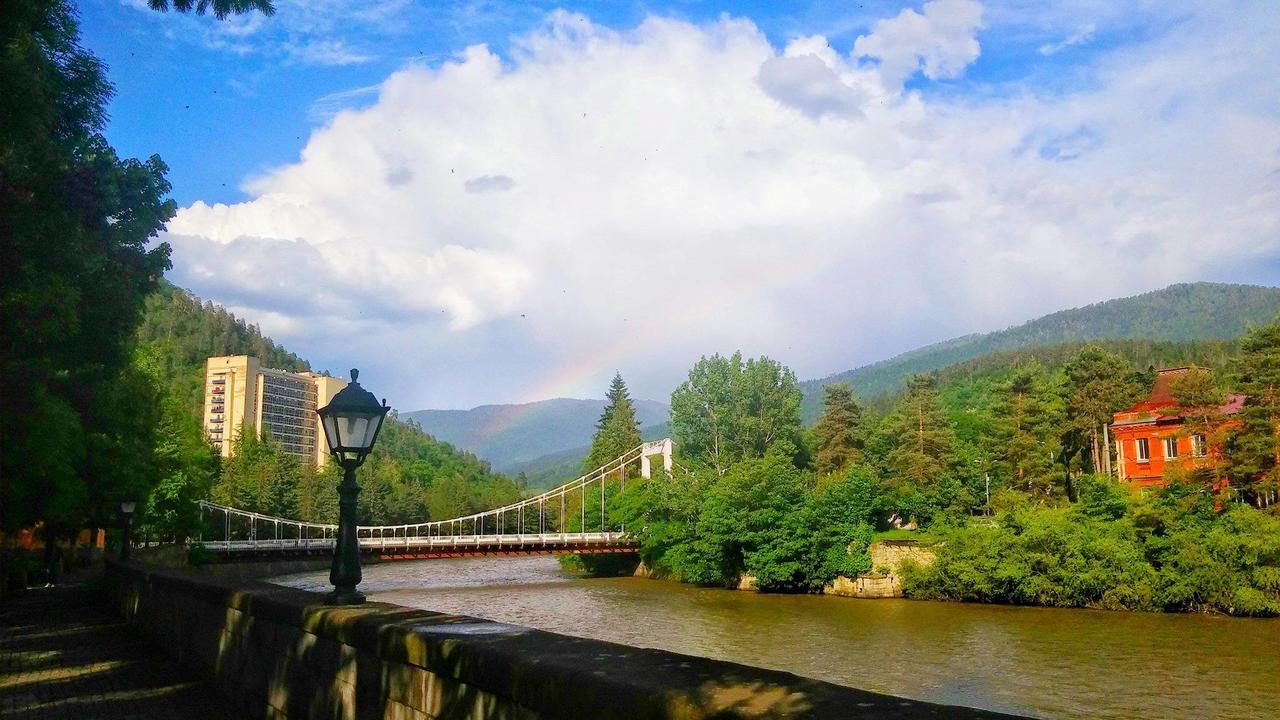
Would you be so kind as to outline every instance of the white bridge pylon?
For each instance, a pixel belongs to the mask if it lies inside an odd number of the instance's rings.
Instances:
[[[451,519],[396,525],[358,526],[357,535],[362,551],[414,557],[510,552],[618,552],[630,549],[625,527],[611,527],[606,513],[609,496],[624,490],[629,468],[638,464],[641,478],[651,477],[653,456],[662,455],[663,469],[670,474],[673,469],[671,438],[643,443],[594,470],[556,488],[505,506]],[[202,528],[211,529],[222,537],[205,539],[203,531],[199,540],[207,549],[228,553],[285,554],[332,549],[337,525],[301,521],[247,511],[207,501],[200,501]]]

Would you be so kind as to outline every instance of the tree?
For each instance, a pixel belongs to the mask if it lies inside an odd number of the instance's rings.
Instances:
[[[923,490],[937,485],[941,477],[946,474],[952,459],[954,440],[951,428],[939,400],[936,388],[936,377],[932,375],[916,375],[908,380],[907,391],[896,410],[886,418],[883,428],[890,447],[886,459],[886,466],[891,484],[901,491]]]
[[[1130,405],[1141,395],[1142,386],[1132,366],[1121,357],[1094,344],[1089,344],[1082,348],[1066,365],[1066,406],[1070,420],[1069,429],[1079,433],[1085,440],[1090,455],[1093,473],[1110,473],[1110,450],[1102,445],[1103,427],[1111,423],[1114,413]]]
[[[1203,480],[1220,481],[1219,453],[1226,441],[1226,429],[1220,420],[1221,409],[1226,396],[1218,386],[1211,370],[1196,366],[1192,366],[1171,382],[1171,393],[1178,404],[1184,420],[1181,435],[1194,438],[1199,437],[1204,444],[1204,459],[1198,459],[1194,444],[1191,457],[1179,468],[1168,468],[1165,476],[1178,475],[1177,471],[1196,476]],[[1205,463],[1201,467],[1195,463]]]
[[[824,387],[824,412],[813,431],[816,468],[820,474],[832,474],[841,472],[850,465],[862,461],[865,442],[862,420],[863,409],[859,404],[850,385],[846,383],[835,383]]]
[[[1239,416],[1240,424],[1230,441],[1231,466],[1233,478],[1241,485],[1253,493],[1255,502],[1262,506],[1280,486],[1280,321],[1253,330],[1241,340],[1242,353],[1239,361],[1237,388],[1247,396]]]
[[[70,527],[103,518],[123,496],[145,492],[155,473],[125,474],[123,466],[143,469],[150,465],[151,433],[136,423],[155,416],[154,408],[133,414],[107,401],[117,389],[137,384],[129,366],[129,341],[141,315],[143,300],[169,266],[167,243],[147,246],[174,213],[163,161],[154,156],[145,161],[119,159],[101,134],[111,90],[100,61],[80,46],[74,12],[66,1],[6,3],[0,22],[0,230],[0,366],[0,436],[5,438],[6,452],[0,455],[0,530],[9,533],[37,522]],[[104,465],[109,458],[120,462],[114,469]]]
[[[274,3],[270,0],[171,0],[148,0],[148,4],[151,9],[163,12],[172,9],[178,12],[187,13],[193,12],[198,15],[203,15],[210,11],[219,20],[223,20],[232,15],[246,14],[255,10],[267,16],[274,15],[275,11]]]
[[[590,451],[584,461],[583,472],[590,472],[602,466],[641,444],[640,426],[625,383],[620,373],[615,373],[607,395],[607,403],[598,422]]]
[[[789,443],[793,457],[799,450],[800,408],[802,396],[793,372],[779,363],[764,356],[744,362],[739,351],[727,358],[717,355],[702,358],[690,371],[688,378],[671,395],[671,427],[682,453],[690,460],[710,466],[720,475],[724,475],[734,463],[746,458],[762,458],[778,442]]]
[[[1043,502],[1053,496],[1056,483],[1054,460],[1060,451],[1058,439],[1062,423],[1061,402],[1042,366],[1032,363],[1017,370],[1003,389],[995,414],[995,436],[997,468],[1012,487]]]

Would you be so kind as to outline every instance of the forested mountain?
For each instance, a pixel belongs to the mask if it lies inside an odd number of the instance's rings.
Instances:
[[[172,384],[167,388],[199,412],[200,407],[206,357],[221,355],[251,355],[259,358],[265,367],[293,371],[306,371],[311,369],[308,363],[262,334],[257,325],[251,324],[209,301],[202,300],[162,279],[159,289],[146,298],[143,320],[136,334],[136,349],[145,355],[150,366]]]
[[[1235,338],[1253,327],[1273,321],[1280,312],[1280,288],[1206,282],[1174,285],[1157,291],[1053,313],[1006,330],[970,335],[926,346],[877,363],[803,383],[805,419],[811,421],[818,416],[822,385],[848,381],[861,397],[870,399],[902,389],[905,379],[913,374],[936,370],[988,354],[1025,348],[1102,339],[1138,339],[1154,341],[1191,341]]]
[[[489,460],[499,471],[518,472],[521,465],[540,458],[589,446],[598,420],[605,406],[605,400],[556,398],[532,403],[479,406],[470,410],[422,410],[404,413],[404,418],[416,420],[427,433]],[[646,400],[634,400],[637,416],[642,428],[667,421],[668,407],[663,403]]]
[[[205,441],[201,423],[205,359],[211,355],[256,355],[266,367],[295,371],[310,370],[309,363],[262,334],[259,328],[164,281],[158,291],[147,297],[145,315],[135,337],[134,361],[158,392],[162,415],[158,454],[163,459],[162,478],[146,516],[157,532],[181,532],[191,500],[209,497],[250,510],[308,520],[330,521],[336,518],[336,471],[331,467],[320,473],[279,449],[273,442],[244,438],[236,458],[221,462]],[[463,514],[517,499],[521,491],[511,479],[492,472],[489,463],[426,434],[415,422],[392,414],[359,478],[365,489],[360,499],[361,522],[403,522]]]

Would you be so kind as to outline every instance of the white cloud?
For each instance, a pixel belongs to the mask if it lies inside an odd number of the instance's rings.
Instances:
[[[1280,175],[1276,16],[1259,8],[1191,17],[1167,35],[1097,58],[1085,89],[1039,96],[1032,87],[965,98],[902,91],[907,77],[955,78],[978,56],[982,10],[976,3],[941,0],[877,23],[850,48],[832,49],[823,38],[796,38],[780,51],[750,21],[728,18],[703,26],[655,17],[624,33],[560,12],[521,40],[507,62],[478,45],[437,68],[409,66],[386,79],[373,105],[338,113],[312,135],[297,161],[246,182],[247,203],[185,207],[169,226],[178,282],[254,316],[321,367],[360,366],[403,409],[564,395],[598,395],[616,367],[640,397],[663,397],[700,354],[735,349],[778,356],[808,378],[840,370],[929,340],[1015,322],[1047,311],[1271,261],[1280,253]]]
[[[982,5],[974,0],[934,0],[924,4],[921,13],[907,7],[896,17],[875,22],[872,34],[860,37],[855,41],[853,53],[856,57],[868,57],[878,61],[880,72],[887,86],[895,89],[919,69],[928,79],[956,78],[980,55],[980,46],[974,34],[982,27]]]
[[[1054,43],[1046,43],[1038,48],[1039,53],[1046,56],[1055,54],[1069,47],[1087,43],[1092,40],[1096,27],[1091,23],[1082,27],[1061,41]]]

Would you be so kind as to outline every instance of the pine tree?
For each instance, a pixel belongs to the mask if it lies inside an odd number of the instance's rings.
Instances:
[[[954,442],[953,432],[940,402],[936,387],[936,378],[932,375],[916,375],[909,379],[907,391],[897,409],[885,421],[884,430],[887,434],[890,448],[886,458],[886,466],[891,483],[899,489],[924,490],[937,483],[947,472],[953,458]]]
[[[1065,402],[1072,422],[1070,428],[1081,435],[1091,457],[1093,473],[1101,473],[1110,470],[1110,452],[1103,444],[1103,427],[1111,422],[1114,413],[1130,405],[1140,397],[1144,385],[1130,363],[1123,358],[1094,344],[1089,344],[1082,348],[1065,367],[1067,382]]]
[[[1239,363],[1238,389],[1248,396],[1239,415],[1240,425],[1234,432],[1230,444],[1231,469],[1234,481],[1250,491],[1258,505],[1270,504],[1280,483],[1280,322],[1254,329],[1241,340],[1242,354]]]
[[[616,373],[611,383],[607,398],[608,402],[598,422],[591,449],[584,462],[584,472],[589,472],[607,463],[642,443],[639,427],[639,423],[625,383],[620,373]]]
[[[1011,486],[1043,501],[1053,496],[1055,488],[1054,460],[1060,452],[1058,437],[1062,421],[1061,403],[1044,369],[1037,363],[1018,369],[1005,387],[995,413],[995,436],[997,469]]]
[[[862,461],[865,447],[865,439],[862,423],[863,409],[857,400],[851,387],[846,383],[835,383],[824,387],[824,412],[813,432],[816,455],[815,461],[818,472],[822,474],[838,473],[848,466]]]

